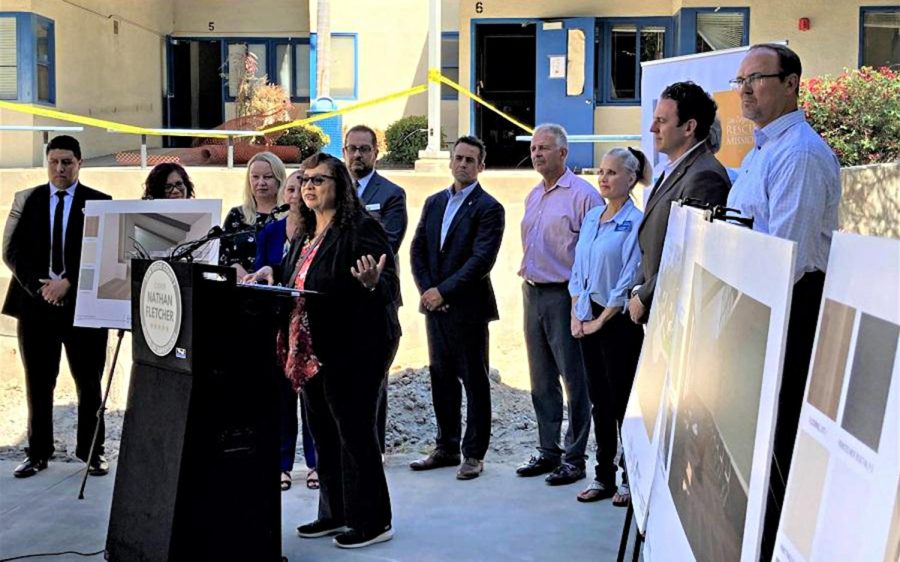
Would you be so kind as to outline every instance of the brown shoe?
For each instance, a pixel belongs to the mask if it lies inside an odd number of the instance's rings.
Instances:
[[[456,478],[460,480],[470,480],[478,477],[483,472],[483,461],[475,458],[466,458],[458,470]]]
[[[435,450],[426,457],[422,459],[417,460],[410,463],[410,468],[415,471],[421,471],[434,469],[442,467],[456,466],[460,464],[460,456],[447,453],[439,450]]]

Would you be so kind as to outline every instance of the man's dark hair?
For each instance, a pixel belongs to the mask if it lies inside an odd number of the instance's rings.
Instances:
[[[689,81],[674,83],[666,87],[662,93],[661,98],[673,100],[676,104],[678,119],[678,125],[680,126],[690,119],[694,119],[697,124],[695,131],[695,140],[699,141],[704,139],[708,136],[710,128],[716,116],[717,106],[716,102],[697,84]]]
[[[351,133],[362,132],[367,133],[371,136],[373,148],[377,149],[377,135],[373,129],[365,125],[359,124],[361,125],[356,125],[350,128],[345,135],[344,140],[345,146],[348,138]]]
[[[68,135],[59,135],[50,140],[46,149],[47,155],[52,150],[56,149],[63,150],[68,150],[72,151],[78,161],[82,159],[80,144],[75,138]]]
[[[479,156],[478,160],[479,164],[484,164],[486,156],[486,147],[482,140],[474,136],[462,136],[457,139],[453,145],[453,149],[454,151],[459,144],[465,144],[479,148]]]
[[[785,45],[774,43],[762,43],[751,46],[749,50],[760,49],[766,49],[774,52],[778,56],[781,78],[782,82],[788,75],[796,74],[798,79],[798,84],[795,93],[799,93],[799,83],[802,72],[802,65],[799,56],[791,49]]]

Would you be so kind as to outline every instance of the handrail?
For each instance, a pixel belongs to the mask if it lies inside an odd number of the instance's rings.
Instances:
[[[227,168],[234,168],[234,146],[233,141],[234,137],[249,136],[258,136],[263,133],[259,131],[237,130],[207,129],[180,129],[148,128],[140,133],[141,139],[141,147],[140,151],[141,165],[141,169],[146,169],[148,157],[147,146],[147,138],[148,134],[156,134],[162,136],[181,136],[192,137],[227,138]],[[115,132],[122,133],[123,131],[107,128],[107,132]],[[124,134],[137,134],[139,133],[126,133]]]
[[[612,142],[620,142],[637,141],[641,140],[641,135],[605,135],[571,134],[566,136],[569,143],[589,143]],[[518,141],[530,141],[533,137],[529,135],[519,135],[514,138]]]
[[[83,132],[84,128],[79,126],[38,126],[16,125],[0,125],[0,131],[13,131],[38,132],[42,132],[42,145],[43,165],[47,166],[47,146],[49,142],[49,132]]]

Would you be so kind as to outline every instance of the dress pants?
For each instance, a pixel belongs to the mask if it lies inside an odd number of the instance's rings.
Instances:
[[[389,373],[390,369],[399,347],[399,337],[389,341],[388,346],[388,357],[386,361],[383,381],[379,398],[377,413],[377,421],[379,442],[382,454],[385,454],[386,438],[386,422],[388,402],[388,393]]]
[[[825,273],[818,271],[807,273],[794,285],[785,350],[785,358],[778,404],[771,471],[761,547],[761,560],[771,560],[792,458],[793,450],[809,369],[824,286]]]
[[[537,419],[539,436],[539,451],[541,456],[554,461],[562,457],[565,462],[583,468],[585,464],[585,452],[591,424],[590,413],[591,409],[581,351],[577,340],[571,335],[570,318],[571,302],[566,283],[533,285],[526,282],[523,286],[524,301],[525,337],[530,373],[532,400]],[[569,425],[564,442],[565,450],[558,445],[563,417],[563,398],[560,375],[564,383],[568,402]]]
[[[281,471],[286,472],[293,471],[299,425],[298,420],[298,393],[293,390],[291,382],[285,377],[281,377],[279,383],[280,416],[281,446]],[[308,468],[316,469],[316,456],[314,443],[305,414],[305,406],[301,405],[301,414],[303,418],[302,431],[304,457]]]
[[[638,363],[644,336],[641,325],[633,323],[627,315],[619,313],[610,318],[600,330],[579,340],[586,368],[589,394],[592,404],[592,415],[597,445],[597,465],[595,471],[595,480],[610,485],[615,485],[616,466],[614,462],[618,443],[617,436],[622,424]],[[603,310],[602,306],[593,304],[595,319]]]
[[[55,308],[39,303],[24,312],[18,320],[17,335],[25,373],[29,413],[27,454],[34,459],[49,459],[54,451],[53,426],[53,395],[58,375],[62,349],[64,345],[70,369],[75,382],[78,398],[76,457],[87,462],[101,400],[101,381],[105,364],[108,333],[106,329],[72,327],[72,311],[70,307]],[[105,426],[101,417],[95,455],[104,454]]]
[[[487,322],[462,322],[446,313],[435,312],[427,314],[426,319],[433,404],[437,423],[436,449],[451,455],[462,453],[463,457],[484,460],[489,444],[491,429],[491,407],[488,348],[489,334]],[[465,436],[461,439],[462,387],[465,389],[467,404]]]
[[[384,371],[384,360],[366,362],[360,361],[354,366],[323,365],[315,376],[308,381],[303,391],[308,409],[308,416],[316,446],[320,486],[318,518],[344,524],[358,531],[381,531],[392,522],[389,493],[382,463],[376,428],[376,409]]]

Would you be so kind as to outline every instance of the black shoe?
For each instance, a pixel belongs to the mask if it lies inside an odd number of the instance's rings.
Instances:
[[[516,472],[519,476],[526,477],[536,476],[548,473],[559,467],[559,461],[554,461],[542,456],[537,457],[532,456],[528,461],[516,468]]]
[[[435,450],[426,457],[412,462],[409,465],[412,470],[419,471],[429,470],[442,467],[457,466],[461,463],[461,458],[459,454],[451,454],[439,450]]]
[[[343,524],[332,521],[318,519],[310,523],[298,526],[297,531],[298,535],[303,538],[317,538],[335,534],[347,532],[350,529]]]
[[[104,455],[99,455],[94,458],[94,460],[88,464],[88,474],[92,476],[102,476],[108,474],[109,470],[109,465]]]
[[[380,531],[360,531],[351,529],[334,537],[333,542],[337,547],[347,549],[360,548],[374,544],[391,540],[393,537],[393,531],[390,524],[386,528]]]
[[[34,459],[30,457],[26,457],[24,461],[15,468],[14,475],[17,478],[25,478],[33,476],[48,467],[48,461],[45,459]]]
[[[586,477],[584,469],[568,463],[563,463],[558,467],[545,478],[545,481],[550,485],[564,485],[573,483]]]

